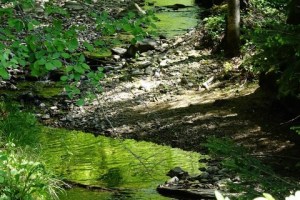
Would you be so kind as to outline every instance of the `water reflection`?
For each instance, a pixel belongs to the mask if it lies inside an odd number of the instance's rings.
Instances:
[[[200,156],[198,153],[188,152],[181,150],[146,142],[137,142],[133,140],[119,140],[100,136],[95,138],[92,134],[64,130],[46,128],[41,139],[43,144],[43,157],[47,163],[48,167],[52,168],[60,175],[69,180],[85,184],[94,185],[111,188],[119,188],[129,190],[127,194],[107,194],[103,193],[101,199],[120,199],[120,197],[114,197],[114,195],[121,196],[127,199],[149,199],[148,196],[157,196],[153,199],[161,198],[155,191],[156,186],[169,178],[165,176],[168,170],[176,166],[180,166],[192,174],[196,174],[200,165],[198,162]],[[83,192],[78,188],[77,190],[68,191],[68,196],[73,194],[77,191]],[[90,195],[94,194],[97,196],[99,192],[84,191]],[[94,199],[92,197],[83,199]]]

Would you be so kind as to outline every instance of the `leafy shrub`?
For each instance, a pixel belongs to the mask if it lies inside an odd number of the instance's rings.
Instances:
[[[132,44],[148,35],[148,32],[143,29],[144,26],[154,26],[151,22],[154,17],[151,13],[142,17],[132,12],[119,19],[114,18],[105,12],[100,12],[91,8],[87,17],[94,23],[95,31],[99,37],[90,41],[81,41],[80,35],[85,29],[84,25],[68,25],[67,20],[71,15],[67,10],[55,4],[55,1],[50,1],[45,4],[45,10],[43,14],[47,17],[47,21],[40,20],[39,15],[35,11],[38,6],[35,0],[11,0],[9,1],[1,1],[0,8],[0,18],[1,22],[0,29],[0,78],[9,80],[10,76],[8,69],[13,68],[22,68],[30,71],[31,75],[37,77],[41,77],[53,71],[59,71],[63,73],[61,80],[65,83],[67,92],[70,97],[78,96],[82,95],[82,100],[78,101],[78,104],[82,104],[85,96],[92,96],[90,92],[83,93],[86,89],[79,90],[78,86],[85,80],[95,90],[101,91],[99,81],[104,75],[100,66],[93,69],[88,65],[86,60],[85,51],[96,53],[102,52],[106,49],[119,43],[119,39],[113,39],[107,36],[114,36],[124,32],[133,35]]]
[[[214,16],[206,18],[203,20],[204,24],[204,28],[207,32],[208,36],[214,41],[220,41],[221,37],[223,34],[225,30],[225,19],[224,15],[217,15],[215,16]]]
[[[0,199],[5,200],[30,200],[35,199],[39,200],[48,199],[57,199],[57,192],[62,190],[62,182],[56,179],[46,170],[44,165],[31,159],[23,152],[19,149],[15,147],[14,143],[1,144],[0,155]]]
[[[266,0],[253,0],[249,9],[249,12],[242,16],[243,25],[242,29],[243,37],[247,42],[244,48],[249,53],[249,49],[255,47],[255,53],[250,58],[250,62],[254,70],[262,74],[268,74],[272,77],[275,77],[273,82],[268,80],[269,85],[276,89],[274,92],[277,92],[279,98],[288,96],[297,97],[299,100],[300,90],[300,39],[299,37],[300,25],[290,25],[286,23],[287,13],[288,8],[287,5],[288,1],[278,0],[274,1]]]
[[[16,144],[24,146],[24,145],[28,145],[32,147],[36,146],[38,143],[38,135],[40,132],[40,128],[34,115],[26,112],[21,112],[16,105],[2,102],[0,102],[0,137],[6,141],[14,141]]]

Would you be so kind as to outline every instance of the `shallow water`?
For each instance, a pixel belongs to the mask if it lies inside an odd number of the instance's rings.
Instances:
[[[188,30],[197,26],[199,21],[199,14],[200,10],[198,6],[194,4],[194,0],[146,0],[146,5],[149,3],[154,3],[154,5],[152,6],[145,6],[145,9],[150,9],[156,6],[161,7],[159,6],[164,6],[178,4],[182,4],[188,6],[193,6],[191,7],[185,8],[177,10],[173,10],[169,9],[166,11],[160,11],[156,13],[156,16],[161,20],[157,22],[154,23],[157,27],[159,33],[164,35],[168,37],[171,37],[182,34],[188,31]]]
[[[158,185],[166,181],[168,178],[165,174],[172,168],[179,166],[191,174],[195,174],[199,173],[198,168],[204,166],[198,162],[201,155],[194,152],[189,152],[178,149],[147,142],[139,142],[132,140],[122,140],[109,138],[101,136],[97,137],[91,134],[60,129],[53,129],[45,128],[43,136],[41,139],[43,147],[43,158],[46,162],[48,167],[53,169],[59,175],[76,182],[92,185],[96,185],[111,188],[118,188],[122,190],[122,193],[102,192],[94,192],[79,188],[69,190],[60,197],[64,199],[80,200],[85,199],[89,200],[96,199],[168,199],[159,195],[155,190]]]

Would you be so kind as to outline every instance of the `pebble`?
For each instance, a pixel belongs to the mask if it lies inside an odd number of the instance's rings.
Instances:
[[[143,73],[140,69],[136,69],[131,72],[133,76],[134,75],[142,75]]]
[[[209,173],[207,172],[203,172],[200,174],[200,178],[203,179],[207,179],[209,177]]]
[[[209,173],[214,173],[220,170],[219,169],[217,166],[209,166],[206,171]]]
[[[53,106],[49,108],[52,110],[57,110],[59,108],[57,106]]]
[[[152,63],[151,61],[139,61],[141,62],[136,62],[136,64],[137,66],[142,68],[150,66]]]
[[[174,184],[179,182],[179,178],[175,176],[173,177],[166,182],[168,184]]]
[[[41,117],[44,121],[45,120],[50,119],[50,115],[48,114],[46,114]]]
[[[159,66],[163,67],[167,66],[169,61],[166,59],[167,60],[162,60],[159,64]]]
[[[145,74],[150,75],[154,74],[153,73],[153,71],[151,67],[147,67],[145,70]]]
[[[112,48],[111,51],[116,54],[119,55],[124,55],[126,53],[127,49],[118,47],[114,47],[116,48]]]

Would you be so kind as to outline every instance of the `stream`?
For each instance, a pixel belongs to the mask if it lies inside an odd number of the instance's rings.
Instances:
[[[47,164],[47,167],[53,170],[58,176],[73,182],[110,188],[118,188],[116,192],[93,191],[81,188],[73,188],[60,195],[60,199],[65,200],[72,200],[137,199],[171,199],[162,196],[156,192],[156,187],[170,178],[165,175],[172,168],[179,166],[190,174],[199,174],[199,167],[205,166],[199,162],[201,155],[194,152],[189,152],[178,149],[147,142],[139,142],[132,140],[121,140],[100,136],[96,137],[91,134],[80,132],[61,129],[44,128],[44,133],[41,138],[42,150],[41,156]],[[154,1],[150,0],[146,0],[146,4],[145,9],[156,8],[163,8],[156,14],[160,21],[156,22],[158,32],[168,37],[171,37],[182,34],[198,24],[199,8],[195,5],[193,0],[160,0]],[[188,7],[176,10],[164,7],[175,4],[182,4]]]
[[[157,11],[155,14],[158,17],[159,21],[154,23],[156,24],[158,33],[164,35],[168,37],[173,37],[185,33],[189,30],[197,26],[199,21],[199,12],[202,10],[196,5],[194,0],[146,0],[145,2],[146,4],[145,9],[162,8],[162,9]],[[176,5],[174,4],[181,4],[187,6],[186,8],[183,8],[176,10],[164,7],[167,6]]]
[[[169,199],[166,197],[160,196],[155,189],[158,185],[163,183],[169,179],[165,174],[172,168],[179,166],[191,174],[199,174],[199,167],[205,166],[198,161],[202,156],[197,153],[184,151],[180,149],[163,146],[148,142],[139,142],[132,140],[122,140],[110,138],[102,136],[95,137],[94,135],[86,133],[61,129],[48,128],[44,128],[41,140],[42,151],[41,156],[47,164],[47,167],[54,171],[57,175],[73,182],[91,185],[101,186],[107,188],[118,188],[119,192],[107,192],[93,191],[81,188],[75,188],[68,190],[60,196],[60,199],[67,200],[79,200],[86,199],[90,200],[97,199]]]

